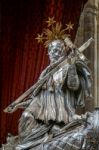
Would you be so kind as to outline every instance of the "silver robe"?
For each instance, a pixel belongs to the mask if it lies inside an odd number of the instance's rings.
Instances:
[[[72,120],[75,113],[75,109],[79,106],[80,106],[84,107],[85,103],[85,98],[86,96],[90,96],[91,90],[91,78],[90,71],[86,64],[82,61],[78,60],[75,64],[72,65],[66,64],[63,66],[49,78],[49,79],[41,88],[41,89],[37,95],[38,96],[33,97],[33,101],[30,104],[25,110],[22,115],[20,119],[19,126],[19,134],[24,133],[21,135],[26,135],[25,133],[31,132],[33,128],[35,128],[37,125],[39,121],[41,121],[47,125],[49,125],[51,121],[58,123],[64,122],[62,123],[66,124]],[[48,71],[44,71],[41,75],[40,78],[46,74],[47,72]]]

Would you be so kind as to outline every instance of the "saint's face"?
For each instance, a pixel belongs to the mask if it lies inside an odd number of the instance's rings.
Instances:
[[[51,62],[55,62],[56,61],[65,55],[65,47],[64,42],[59,40],[57,40],[53,41],[53,42],[49,44],[48,53],[49,57]]]

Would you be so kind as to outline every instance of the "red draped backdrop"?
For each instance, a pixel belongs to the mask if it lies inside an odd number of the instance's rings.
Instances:
[[[49,61],[47,55],[47,51],[43,46],[39,45],[35,39],[37,35],[37,33],[41,33],[43,28],[45,27],[45,22],[50,15],[50,17],[54,16],[57,21],[61,21],[64,25],[70,21],[75,24],[74,25],[74,29],[71,33],[71,37],[73,41],[74,40],[76,32],[78,25],[80,14],[86,1],[87,0],[26,0],[28,1],[22,0],[2,0],[0,3],[1,8],[0,13],[1,19],[0,24],[1,42],[0,47],[1,45],[0,52],[0,81],[1,79],[0,86],[0,142],[1,144],[5,142],[5,138],[8,132],[9,133],[16,134],[17,132],[18,121],[21,111],[19,110],[13,114],[7,114],[3,112],[3,109],[7,106],[12,102],[32,85],[36,82],[40,73],[45,67],[47,65]]]

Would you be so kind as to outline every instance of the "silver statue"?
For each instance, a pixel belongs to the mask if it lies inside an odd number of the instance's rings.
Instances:
[[[50,61],[50,64],[41,74],[36,85],[35,85],[22,96],[20,97],[26,99],[23,101],[19,101],[15,102],[8,107],[5,111],[10,113],[13,112],[19,108],[23,108],[25,109],[20,118],[19,123],[18,132],[18,136],[13,136],[9,135],[7,139],[7,144],[3,145],[4,150],[32,150],[36,149],[51,150],[55,149],[55,144],[58,150],[58,146],[59,147],[64,150],[70,149],[69,146],[66,149],[63,145],[67,143],[73,146],[73,142],[78,140],[78,135],[80,136],[78,149],[81,145],[82,147],[82,142],[83,142],[83,147],[80,148],[84,149],[86,144],[85,138],[84,141],[82,140],[85,134],[82,118],[75,113],[76,107],[84,107],[85,103],[86,97],[91,97],[91,76],[90,71],[87,65],[87,61],[82,53],[83,50],[88,46],[92,39],[91,39],[86,43],[78,50],[69,39],[65,39],[65,42],[61,40],[55,40],[50,43],[48,47],[48,53]],[[62,138],[63,143],[59,143],[61,136],[61,140]],[[77,149],[77,145],[75,144],[74,148]],[[97,116],[99,119],[99,112]],[[83,131],[82,135],[81,135],[82,129]],[[85,114],[85,118],[87,118],[86,116]],[[67,130],[70,129],[70,131]]]

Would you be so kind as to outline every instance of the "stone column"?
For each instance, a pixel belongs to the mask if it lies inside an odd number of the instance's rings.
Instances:
[[[98,104],[98,100],[99,102],[98,97],[99,97],[98,94],[98,65],[97,44],[97,20],[98,4],[98,0],[88,0],[88,1],[85,6],[80,19],[80,23],[79,23],[80,25],[78,29],[78,31],[76,37],[75,43],[78,47],[83,44],[82,43],[86,41],[91,37],[92,37],[96,40],[85,50],[87,51],[84,52],[86,56],[90,61],[89,67],[91,68],[92,72],[93,80],[92,91],[94,99],[86,104],[86,110],[92,110],[93,108],[93,106],[97,106]]]
[[[97,100],[97,104],[99,107],[99,0],[98,1],[98,9],[97,22],[97,59],[98,57],[97,62],[97,75],[98,73],[97,78],[97,98],[98,96]]]

